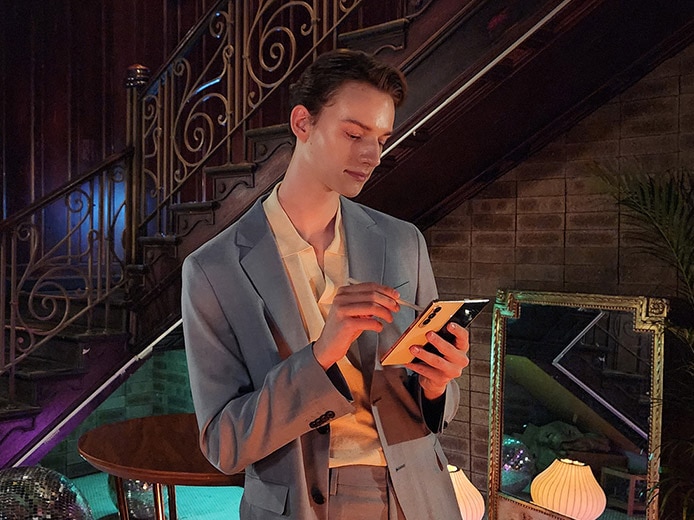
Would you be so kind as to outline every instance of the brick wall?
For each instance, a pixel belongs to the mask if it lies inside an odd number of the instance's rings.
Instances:
[[[638,167],[657,172],[677,167],[694,167],[694,45],[663,63],[636,84],[546,146],[541,151],[489,186],[475,198],[467,201],[425,232],[442,297],[493,297],[499,288],[631,295],[672,296],[677,290],[675,273],[652,258],[639,253],[626,235],[629,226],[620,210],[591,172],[596,163],[617,172]],[[486,490],[491,323],[491,313],[486,313],[475,322],[471,330],[471,364],[460,379],[462,397],[459,414],[442,439],[451,462],[464,468],[478,488]]]

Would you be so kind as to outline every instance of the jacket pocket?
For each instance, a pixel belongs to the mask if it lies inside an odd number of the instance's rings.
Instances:
[[[244,498],[252,506],[280,515],[284,514],[289,489],[285,485],[262,481],[256,477],[247,473],[244,485]]]

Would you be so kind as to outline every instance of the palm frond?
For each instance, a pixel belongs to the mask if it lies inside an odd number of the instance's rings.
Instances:
[[[615,175],[603,168],[597,167],[596,172],[598,177],[604,181],[619,204],[629,210],[625,214],[638,231],[629,235],[639,244],[638,249],[662,261],[675,268],[683,286],[683,295],[694,310],[694,170],[683,168],[656,175],[638,171]]]
[[[638,249],[674,267],[682,283],[681,293],[694,315],[694,170],[684,168],[670,171],[658,175],[641,171],[635,171],[615,175],[607,169],[597,166],[595,173],[606,185],[615,198],[616,202],[628,210],[624,214],[634,226],[636,231],[629,234],[638,245]],[[666,463],[662,468],[661,478],[655,492],[659,497],[661,511],[665,511],[668,503],[674,502],[681,511],[681,520],[691,520],[694,516],[694,479],[688,466],[684,471],[679,463],[671,467]],[[665,460],[694,460],[694,439],[680,439],[662,446]],[[668,329],[688,346],[690,351],[682,368],[687,375],[694,376],[694,329],[668,323]],[[691,408],[693,401],[687,380],[682,383],[688,387],[681,392],[679,403]]]

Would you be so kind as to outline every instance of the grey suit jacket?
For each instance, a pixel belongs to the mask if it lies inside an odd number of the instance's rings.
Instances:
[[[328,466],[331,420],[353,411],[349,390],[336,366],[325,372],[314,358],[289,281],[259,200],[241,219],[190,255],[184,262],[182,308],[184,333],[192,393],[200,431],[200,447],[210,462],[226,474],[246,470],[241,519],[327,519]],[[362,369],[370,389],[372,409],[395,492],[408,520],[461,518],[437,433],[451,419],[458,405],[459,388],[451,382],[436,424],[423,419],[421,391],[414,375],[399,367],[382,367],[377,360],[414,318],[414,311],[403,308],[380,334],[365,331],[358,340]],[[398,286],[403,298],[424,305],[437,296],[435,283],[423,237],[414,226],[342,198],[341,205],[351,278]]]

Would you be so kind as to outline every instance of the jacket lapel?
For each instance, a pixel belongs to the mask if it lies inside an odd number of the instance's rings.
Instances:
[[[341,198],[343,223],[345,233],[350,277],[361,282],[373,282],[382,283],[384,275],[386,244],[385,237],[373,219],[357,204],[347,199]],[[364,331],[357,341],[363,374],[367,388],[371,388],[371,382],[375,366],[379,338],[377,334],[371,331]]]
[[[308,340],[294,294],[262,207],[261,199],[240,219],[237,242],[240,252],[241,265],[264,302],[273,333],[281,331],[282,338],[294,353],[308,344]],[[342,213],[349,267],[349,276],[360,281],[383,282],[386,246],[385,237],[371,217],[357,204],[342,197]],[[379,335],[366,330],[357,341],[361,360],[372,360],[363,364],[364,374],[369,386],[374,367]]]
[[[273,335],[281,333],[282,338],[276,338],[281,349],[282,340],[294,353],[309,344],[294,294],[262,207],[262,203],[260,199],[239,222],[239,230],[237,242],[240,252],[240,263],[263,301],[266,309],[266,315]],[[289,353],[281,353],[283,358]]]
[[[369,215],[355,203],[347,199],[341,199],[343,222],[345,232],[349,266],[349,273],[350,277],[363,282],[373,282],[382,283],[384,274],[385,258],[385,238],[377,225]]]

